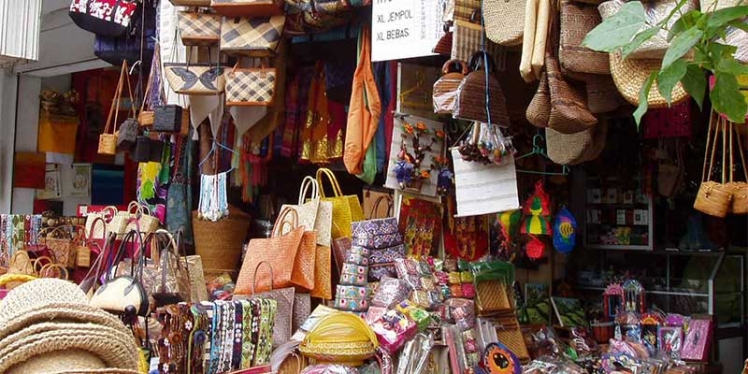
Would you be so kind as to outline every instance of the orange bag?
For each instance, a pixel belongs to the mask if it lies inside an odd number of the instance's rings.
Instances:
[[[304,228],[298,225],[298,216],[295,210],[286,208],[280,214],[276,221],[271,238],[264,238],[252,239],[248,244],[244,260],[241,267],[236,284],[235,295],[250,295],[271,290],[271,288],[285,288],[292,286],[292,274],[295,270],[295,262],[288,259],[296,259],[303,241],[309,244],[309,240],[304,240],[305,233]],[[263,287],[253,290],[253,284],[255,277],[255,272],[261,262],[268,262],[274,271],[257,274],[257,279]],[[282,234],[284,224],[285,225],[290,223],[285,221],[290,214],[292,228],[288,233]],[[311,241],[313,248],[316,239]]]
[[[371,34],[368,26],[364,25],[360,40],[360,53],[359,62],[353,78],[352,93],[349,108],[343,160],[347,170],[351,174],[357,175],[363,172],[362,164],[368,148],[371,143],[376,132],[381,111],[381,103],[372,68],[371,55]]]
[[[48,153],[75,154],[77,132],[79,121],[77,117],[73,116],[55,115],[42,112],[39,119],[39,133],[37,145],[37,151]]]

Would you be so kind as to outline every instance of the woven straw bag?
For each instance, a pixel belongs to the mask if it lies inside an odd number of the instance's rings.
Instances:
[[[550,97],[550,93],[548,83],[547,73],[543,72],[540,78],[538,88],[526,110],[526,119],[534,126],[541,128],[547,128],[550,117],[551,106]]]
[[[624,101],[619,93],[611,76],[607,75],[585,74],[585,86],[586,90],[588,107],[590,112],[594,114],[599,114],[613,111],[620,107]]]
[[[560,21],[560,35],[559,60],[563,69],[581,73],[600,74],[610,74],[610,65],[607,53],[594,51],[582,46],[582,42],[589,32],[602,22],[596,7],[565,0],[561,2]]]
[[[311,296],[314,297],[328,300],[332,299],[332,285],[331,281],[332,277],[332,249],[328,246],[316,245],[316,252],[314,272],[314,287],[311,292]]]
[[[730,209],[732,202],[732,190],[723,182],[726,182],[726,173],[727,161],[726,157],[727,151],[726,129],[724,120],[714,112],[712,111],[707,137],[703,169],[702,172],[702,182],[699,188],[696,199],[694,203],[694,209],[706,214],[718,217],[725,217]],[[722,133],[722,182],[711,181],[714,163],[716,150],[720,133]]]
[[[164,63],[164,72],[170,87],[175,93],[189,95],[218,95],[224,91],[225,85],[224,67],[216,64],[167,63]]]
[[[434,83],[432,96],[433,100],[434,113],[441,114],[452,114],[454,111],[456,98],[459,86],[462,82],[468,73],[468,68],[465,62],[458,60],[449,60],[443,66],[442,71],[443,75]]]
[[[453,42],[453,31],[447,31],[439,40],[432,50],[433,53],[448,56],[452,55],[451,54]]]
[[[324,168],[320,168],[317,172],[316,176],[317,182],[320,187],[320,196],[322,202],[332,202],[332,230],[331,228],[332,239],[351,236],[351,226],[352,222],[364,220],[365,216],[357,195],[344,195],[335,175],[331,170]],[[326,176],[332,186],[334,196],[330,197],[326,197],[324,190],[322,186]]]
[[[281,40],[286,20],[286,16],[280,15],[279,16],[260,18],[255,17],[249,18],[224,18],[220,26],[220,31],[221,51],[228,54],[252,57],[271,57],[275,56]]]
[[[567,134],[561,133],[551,128],[546,128],[546,143],[548,156],[554,163],[562,165],[574,165],[582,162],[588,149],[592,147],[595,130],[596,126],[586,130],[571,134]]]
[[[629,58],[640,59],[662,59],[670,45],[668,38],[668,31],[679,20],[681,16],[693,10],[699,10],[699,0],[689,0],[678,10],[678,14],[670,18],[664,28],[652,37],[643,43],[629,55]],[[656,0],[649,2],[644,2],[645,14],[646,22],[644,27],[640,32],[652,27],[667,18],[675,9],[679,1],[671,0]],[[599,5],[598,10],[603,20],[607,19],[619,12],[625,2],[624,0],[610,0]]]
[[[474,54],[483,48],[482,42],[483,34],[483,28],[478,20],[472,22],[468,20],[455,20],[454,25],[451,58],[452,60],[469,61]],[[504,55],[501,47],[497,44],[489,40],[485,40],[485,49],[494,60],[495,66],[499,67],[503,66],[501,59]],[[476,16],[480,14],[476,13]]]
[[[187,46],[208,46],[216,44],[220,41],[221,25],[221,16],[216,14],[204,12],[196,12],[187,11],[178,13],[179,32],[183,44]]]
[[[589,129],[595,125],[598,121],[596,117],[590,112],[587,106],[587,100],[583,91],[578,87],[574,86],[565,80],[560,71],[558,62],[555,56],[550,52],[546,54],[546,65],[551,101],[551,109],[548,126],[553,129],[562,133],[571,134]]]
[[[512,307],[509,298],[506,284],[501,280],[484,280],[476,284],[476,308],[479,316],[486,316],[500,312],[510,310]]]
[[[117,136],[118,118],[122,93],[126,79],[129,87],[129,78],[127,65],[127,61],[123,61],[120,72],[120,76],[114,96],[112,100],[115,105],[111,105],[110,110],[103,133],[99,135],[98,154],[105,155],[115,155],[117,151],[118,135]]]
[[[239,68],[240,60],[236,65],[226,76],[226,106],[272,106],[274,102],[277,78],[277,72],[275,68],[268,68],[264,67],[254,68]]]
[[[314,359],[321,363],[338,363],[353,366],[360,366],[364,361],[374,357],[379,344],[375,334],[362,318],[350,313],[336,312],[321,318],[317,325],[305,336],[299,347],[300,353],[306,357]]]
[[[482,13],[485,26],[486,37],[495,43],[505,46],[514,46],[522,44],[523,39],[525,12],[525,0],[483,0]]]
[[[611,74],[618,90],[625,100],[635,106],[639,106],[639,94],[651,72],[660,70],[662,60],[638,59],[628,58],[624,60],[619,52],[609,54],[610,62]],[[648,98],[648,107],[653,109],[666,107],[679,104],[689,99],[689,96],[679,81],[672,91],[672,103],[668,104],[664,97],[660,94],[655,80],[649,93]]]
[[[466,76],[459,86],[453,114],[454,118],[504,126],[510,126],[510,120],[506,105],[506,99],[498,80],[490,73],[492,68],[490,56],[488,56],[488,67],[485,63],[484,53],[476,52],[471,60],[472,72]],[[485,85],[488,80],[488,86]]]
[[[734,175],[735,165],[733,159],[734,149],[733,134],[737,131],[735,127],[744,125],[727,122],[729,129],[729,141],[730,147],[729,151],[730,157],[730,180],[727,184],[728,188],[732,191],[732,203],[728,212],[735,214],[748,214],[748,173],[745,153],[741,139],[741,135],[737,134],[736,139],[738,156],[742,166],[744,181],[734,181]],[[721,121],[726,121],[722,117]]]

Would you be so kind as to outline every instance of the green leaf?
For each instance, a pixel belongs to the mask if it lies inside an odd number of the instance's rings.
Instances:
[[[716,71],[729,74],[736,75],[741,75],[748,74],[748,65],[744,65],[739,62],[732,56],[722,58],[716,68]]]
[[[597,51],[610,52],[629,43],[644,25],[646,21],[643,5],[638,1],[633,1],[623,4],[619,12],[607,19],[588,33],[581,45]]]
[[[730,121],[737,123],[744,123],[748,109],[748,102],[747,104],[744,97],[740,92],[740,87],[735,76],[731,74],[717,71],[715,74],[716,80],[714,87],[711,93],[711,100],[716,111],[723,114],[727,115]]]
[[[652,72],[648,77],[645,83],[642,87],[639,94],[639,105],[633,114],[638,128],[641,122],[641,119],[648,109],[648,97],[653,84],[657,76],[657,72]]]
[[[731,22],[730,21],[729,26],[732,27],[737,28],[746,32],[748,32],[748,23],[742,20],[736,20]]]
[[[662,69],[665,69],[675,61],[681,58],[693,48],[701,39],[704,34],[703,31],[696,28],[691,28],[676,36],[672,41],[663,59],[662,65]]]
[[[686,13],[679,18],[673,25],[670,29],[668,33],[668,41],[670,41],[677,35],[685,31],[686,30],[696,26],[700,23],[699,21],[707,16],[696,10],[693,10]]]
[[[623,46],[621,50],[622,52],[622,58],[625,59],[634,51],[645,42],[657,34],[661,30],[656,27],[652,27],[642,32],[637,34],[633,40],[629,43]]]
[[[672,90],[681,79],[685,76],[687,69],[687,64],[685,60],[677,60],[667,68],[660,71],[657,77],[657,87],[661,95],[665,98],[668,103],[672,103]]]
[[[707,22],[706,27],[708,28],[721,27],[735,20],[741,19],[747,17],[748,17],[748,6],[736,6],[734,7],[730,7],[718,10],[708,14]]]
[[[706,78],[703,70],[697,64],[688,64],[686,70],[685,76],[680,80],[683,86],[686,91],[696,102],[700,109],[703,109],[703,105],[706,89]]]

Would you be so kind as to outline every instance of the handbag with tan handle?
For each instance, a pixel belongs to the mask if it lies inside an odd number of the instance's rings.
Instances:
[[[455,107],[455,101],[460,84],[468,73],[468,69],[467,65],[464,61],[456,60],[449,60],[443,65],[442,70],[443,75],[434,83],[432,96],[433,100],[434,113],[439,114],[452,114]]]
[[[127,74],[127,65],[125,60],[122,65],[118,82],[113,99],[112,100],[113,104],[111,107],[103,133],[99,135],[98,154],[105,155],[112,155],[116,154],[117,150],[118,137],[117,132],[117,115],[119,112],[121,97],[124,86],[124,80]]]
[[[218,14],[201,11],[184,11],[178,13],[179,32],[183,44],[187,46],[211,46],[220,42],[221,23],[222,17]]]
[[[743,125],[730,122],[721,117],[722,120],[726,122],[729,128],[730,158],[730,180],[726,185],[732,190],[732,203],[728,212],[741,215],[748,214],[748,173],[745,152],[741,139],[742,135],[738,133],[735,141],[737,145],[737,151],[743,172],[744,181],[734,181],[733,174],[736,166],[733,161],[734,145],[733,138],[733,134],[737,132],[735,127]]]
[[[717,114],[713,111],[711,114],[707,136],[706,145],[702,175],[702,181],[697,194],[694,204],[694,209],[706,214],[722,218],[726,216],[731,207],[733,191],[726,185],[727,143],[726,128],[724,120]],[[718,139],[721,132],[722,136],[722,174],[720,183],[712,180],[712,170],[714,166],[715,156],[716,150],[718,146]]]
[[[241,57],[237,62],[233,69],[226,74],[226,106],[272,106],[274,103],[276,88],[277,76],[277,70],[273,67],[266,67],[263,62],[260,67],[256,67],[244,68],[239,66],[241,62]]]

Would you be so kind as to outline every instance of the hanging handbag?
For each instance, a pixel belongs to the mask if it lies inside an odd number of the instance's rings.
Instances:
[[[742,215],[748,214],[748,173],[744,148],[741,139],[742,135],[739,133],[736,134],[736,142],[733,141],[733,133],[737,132],[736,126],[745,126],[742,124],[736,124],[722,118],[729,130],[729,135],[730,171],[729,181],[726,186],[731,190],[732,196],[732,203],[728,212],[735,214]],[[737,151],[743,172],[744,181],[735,181],[733,173],[736,168],[733,158],[733,144],[737,143]]]
[[[332,239],[351,236],[351,222],[363,220],[364,218],[363,210],[357,195],[343,195],[342,191],[335,175],[330,169],[320,168],[317,172],[316,177],[320,190],[321,201],[328,201],[332,203]],[[328,198],[325,194],[322,184],[326,176],[333,188],[333,196]]]
[[[526,110],[526,119],[534,126],[540,128],[547,128],[549,120],[551,108],[550,95],[547,74],[543,72],[539,80],[538,88]]]
[[[127,30],[127,31],[118,36],[114,36],[96,35],[94,43],[94,54],[99,58],[115,66],[121,65],[123,61],[127,61],[130,66],[134,66],[137,61],[143,61],[143,66],[148,66],[152,60],[156,47],[156,1],[144,3],[140,13],[135,16]]]
[[[475,121],[503,126],[509,126],[510,122],[504,94],[499,82],[492,73],[492,65],[490,56],[483,52],[477,52],[472,57],[470,63],[473,71],[466,76],[459,86],[453,114],[454,118]]]
[[[320,202],[319,189],[317,182],[313,177],[308,176],[303,179],[300,189],[298,205],[283,205],[282,209],[289,207],[293,209],[298,213],[299,219],[299,224],[304,226],[307,231],[315,231],[317,234],[317,244],[323,246],[330,246],[331,242],[332,208],[332,203],[328,201]],[[306,201],[307,193],[311,190],[312,198]]]
[[[153,131],[160,132],[174,133],[181,132],[183,119],[183,108],[178,105],[165,105],[154,108],[154,116]]]
[[[211,0],[211,7],[218,13],[229,18],[240,17],[268,17],[282,15],[284,10],[284,0]]]
[[[594,51],[582,45],[584,37],[602,21],[599,12],[595,6],[577,3],[567,0],[563,0],[561,4],[560,17],[560,34],[559,61],[563,69],[579,73],[602,74],[610,75],[610,68],[609,57],[607,53]]]
[[[72,0],[69,10],[69,15],[76,25],[83,29],[99,35],[110,36],[118,36],[123,34],[129,26],[133,17],[137,16],[136,13],[140,4],[139,0]]]
[[[103,133],[99,135],[98,153],[102,155],[112,155],[116,154],[117,138],[117,115],[119,112],[119,108],[121,96],[127,71],[127,63],[123,61],[117,87],[114,95],[105,127]]]
[[[44,243],[49,250],[56,264],[69,268],[75,268],[75,256],[77,251],[77,247],[72,234],[73,227],[67,226],[60,226],[50,231],[45,237],[45,243]]]
[[[150,162],[152,141],[149,136],[145,135],[137,137],[134,149],[130,153],[130,157],[132,161],[140,163]]]
[[[455,107],[455,101],[459,86],[468,73],[468,69],[465,62],[457,60],[449,60],[443,65],[442,70],[443,75],[434,83],[433,90],[433,101],[434,113],[441,114],[452,114]]]
[[[142,316],[147,316],[150,310],[150,306],[148,296],[143,287],[142,282],[142,267],[136,268],[134,262],[131,263],[131,272],[134,276],[127,275],[123,276],[113,277],[113,273],[116,273],[116,267],[119,263],[119,259],[124,255],[126,243],[134,244],[136,240],[140,241],[139,234],[135,231],[131,231],[124,238],[114,258],[115,267],[114,271],[107,271],[104,283],[98,288],[89,301],[89,305],[95,307],[100,308],[115,314],[126,314],[130,307],[134,308],[137,315]],[[139,250],[143,250],[141,242]]]
[[[220,41],[221,25],[221,16],[217,14],[200,11],[184,11],[178,13],[178,22],[179,32],[182,42],[186,46],[210,46],[216,44]]]
[[[233,18],[225,17],[221,23],[220,30],[220,48],[222,52],[232,55],[237,55],[262,58],[275,56],[282,38],[284,27],[286,20],[286,16],[282,15],[270,17],[261,17],[253,16],[246,18],[237,17]]]
[[[131,201],[128,205],[128,210],[124,211],[118,212],[118,216],[125,220],[127,223],[123,232],[125,233],[134,230],[147,234],[155,232],[159,227],[160,223],[157,217],[152,216],[150,210],[147,206],[136,201]]]
[[[233,69],[227,74],[226,81],[226,106],[272,106],[274,101],[277,78],[277,73],[275,68],[268,68],[264,67],[254,68],[240,68],[241,57]]]
[[[121,73],[125,75],[124,78],[127,88],[130,110],[130,117],[124,121],[116,132],[116,150],[119,152],[129,152],[134,148],[139,132],[139,125],[137,121],[137,117],[132,90],[130,83],[128,72],[127,61],[123,62],[123,69]],[[124,98],[120,97],[117,102],[116,107],[117,112],[114,116],[115,123],[117,123],[118,114],[120,102]]]
[[[184,253],[179,253],[179,247],[171,233],[163,229],[159,229],[154,233],[149,234],[144,240],[144,243],[148,243],[149,236],[155,238],[157,243],[155,248],[151,247],[151,251],[152,257],[155,249],[159,253],[158,259],[155,263],[158,277],[153,286],[149,291],[149,295],[156,301],[156,306],[161,306],[173,304],[180,302],[189,302],[191,299],[191,283],[189,275],[188,265],[183,258]],[[163,242],[167,243],[163,246],[159,246]],[[140,256],[145,256],[142,252]]]
[[[712,110],[707,136],[702,174],[702,180],[694,204],[694,209],[709,215],[722,218],[726,216],[732,204],[732,190],[726,184],[727,152],[727,145],[725,120]],[[716,150],[718,146],[718,139],[722,133],[722,175],[721,182],[712,181],[712,170],[714,166],[715,156]]]
[[[292,287],[292,273],[294,269],[294,262],[290,259],[296,259],[304,237],[305,231],[304,227],[298,225],[298,214],[293,209],[286,209],[281,212],[274,226],[272,236],[268,238],[262,238],[252,239],[247,246],[246,253],[237,279],[235,293],[238,294],[251,295],[253,291],[252,287],[255,277],[255,270],[261,262],[268,262],[274,270],[271,280],[266,275],[262,275],[258,278],[261,284],[271,284],[275,287],[283,288]],[[290,224],[294,229],[284,234],[282,232],[282,226],[286,224],[287,216],[290,216]],[[259,289],[256,291],[264,291],[267,289]]]
[[[220,63],[196,64],[189,62],[183,63],[164,63],[164,72],[167,81],[170,87],[175,93],[187,95],[219,95],[224,91],[225,85],[224,67]]]
[[[521,45],[523,40],[525,13],[525,8],[526,2],[523,0],[484,0],[481,8],[483,20],[485,27],[486,38],[495,43],[505,46],[512,46]]]
[[[589,110],[587,106],[587,102],[584,91],[580,88],[571,84],[565,80],[559,68],[558,61],[553,53],[549,52],[546,55],[546,67],[549,87],[550,91],[551,109],[548,125],[551,128],[561,133],[570,134],[586,130],[597,124],[598,120]]]

